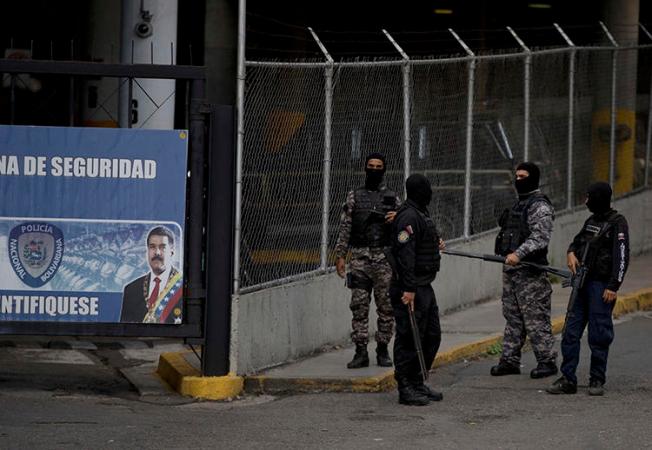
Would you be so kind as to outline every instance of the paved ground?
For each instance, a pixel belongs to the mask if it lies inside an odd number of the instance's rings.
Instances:
[[[589,397],[584,386],[576,396],[552,397],[541,391],[551,380],[530,380],[527,375],[493,378],[487,374],[495,358],[482,359],[439,369],[433,376],[433,385],[444,390],[445,401],[425,407],[407,407],[396,404],[396,392],[374,394],[321,394],[280,397],[250,396],[228,403],[193,401],[171,393],[139,396],[119,373],[106,365],[84,363],[83,358],[73,364],[38,362],[17,349],[4,348],[0,353],[0,448],[263,448],[540,448],[579,449],[652,448],[652,377],[652,354],[649,349],[652,332],[652,313],[636,313],[620,320],[616,328],[616,340],[612,348],[607,396],[600,398]],[[78,350],[87,358],[115,358],[114,364],[136,364],[123,349]],[[579,382],[586,384],[588,355],[584,351]],[[524,366],[533,366],[533,354],[525,353]]]

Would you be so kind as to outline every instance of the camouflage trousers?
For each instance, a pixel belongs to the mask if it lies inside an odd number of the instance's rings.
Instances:
[[[557,354],[553,349],[554,341],[551,324],[551,297],[552,289],[546,274],[533,273],[527,270],[520,269],[503,273],[503,292],[502,299],[503,315],[506,321],[504,333],[501,361],[513,365],[520,365],[521,351],[527,335],[538,363],[555,362]]]
[[[389,287],[392,275],[391,268],[382,249],[372,248],[353,248],[347,278],[347,286],[351,289],[352,293],[350,308],[352,312],[352,341],[356,344],[366,345],[369,341],[368,330],[371,295],[373,291],[377,314],[377,331],[375,337],[377,343],[389,343],[393,334],[394,319],[389,294]]]

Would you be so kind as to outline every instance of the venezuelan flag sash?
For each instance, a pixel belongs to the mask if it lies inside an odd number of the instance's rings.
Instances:
[[[181,299],[182,289],[182,276],[180,272],[177,272],[169,279],[165,287],[158,297],[156,302],[152,305],[143,319],[143,323],[165,323],[170,314],[176,306],[177,307]],[[181,314],[177,314],[175,320],[181,320]]]

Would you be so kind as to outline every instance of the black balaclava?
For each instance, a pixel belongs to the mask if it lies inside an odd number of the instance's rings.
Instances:
[[[370,190],[377,190],[382,181],[385,171],[386,164],[384,155],[380,153],[375,152],[370,154],[366,157],[365,164],[365,170],[366,176],[365,183],[365,187]],[[380,159],[383,163],[383,170],[374,169],[367,168],[367,163],[372,159]]]
[[[420,209],[425,209],[430,203],[432,196],[432,189],[430,183],[426,177],[420,174],[414,174],[409,176],[406,182],[406,186],[407,198],[417,204]]]
[[[609,211],[611,202],[612,190],[609,184],[605,182],[597,182],[590,185],[587,190],[587,195],[586,206],[588,207],[589,211],[595,214],[601,214]]]
[[[537,165],[531,162],[523,162],[517,166],[516,170],[524,170],[528,172],[529,176],[519,180],[515,180],[515,187],[519,195],[524,195],[529,194],[533,192],[539,188],[540,175],[540,171]]]

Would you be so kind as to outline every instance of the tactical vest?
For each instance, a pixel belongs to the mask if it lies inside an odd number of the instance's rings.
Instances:
[[[417,210],[424,220],[426,226],[415,250],[416,255],[415,260],[415,275],[418,277],[433,277],[430,281],[434,280],[436,274],[439,270],[441,257],[439,253],[439,236],[433,219],[422,212]]]
[[[385,222],[385,215],[390,211],[395,211],[397,207],[396,200],[396,194],[383,186],[377,191],[373,191],[367,190],[364,186],[354,191],[354,209],[352,213],[352,227],[350,239],[350,245],[353,247],[384,247],[389,245],[389,228]]]
[[[539,193],[534,193],[526,198],[518,201],[510,210],[505,210],[499,222],[501,228],[496,238],[495,247],[495,252],[497,255],[506,256],[516,250],[519,246],[525,242],[531,233],[528,223],[528,212],[531,206],[537,202],[545,202],[550,205],[551,203],[546,195]],[[544,265],[548,265],[547,255],[548,249],[547,246],[528,255],[523,260]]]
[[[586,260],[581,262],[588,267],[589,279],[608,280],[611,275],[613,260],[613,243],[616,221],[622,216],[613,210],[608,213],[598,217],[594,214],[588,219],[580,233],[580,243],[576,251],[576,255],[580,260],[584,252],[585,246],[591,243],[586,256]],[[609,227],[602,232],[597,241],[590,242],[605,227]]]

